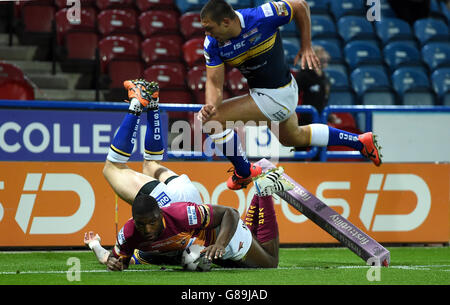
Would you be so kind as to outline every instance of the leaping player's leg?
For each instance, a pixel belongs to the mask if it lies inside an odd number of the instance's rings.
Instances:
[[[143,80],[124,81],[124,85],[128,91],[128,95],[130,99],[130,104],[128,112],[122,122],[116,135],[111,143],[103,171],[105,178],[119,197],[131,204],[141,187],[145,184],[155,179],[137,172],[129,168],[126,164],[133,150],[142,111],[146,107],[152,102],[151,97],[152,92],[150,91],[151,87],[150,83]]]
[[[328,146],[345,146],[361,152],[362,155],[370,159],[377,167],[382,163],[381,159],[380,148],[378,145],[376,137],[370,132],[359,135],[342,130],[334,128],[325,124],[312,124],[304,126],[298,126],[298,118],[296,114],[292,114],[286,121],[280,123],[279,128],[279,137],[280,143],[286,146],[304,147],[313,146],[325,147]]]
[[[217,107],[215,115],[211,117],[209,121],[214,121],[219,123],[222,128],[218,131],[213,132],[210,136],[215,144],[230,161],[234,167],[233,175],[228,179],[227,184],[228,188],[234,190],[238,190],[246,187],[251,181],[252,177],[258,176],[261,172],[261,168],[249,162],[243,149],[239,135],[232,129],[226,129],[227,122],[241,122],[246,123],[250,121],[258,122],[267,120],[263,113],[257,107],[251,96],[248,94],[227,100]]]

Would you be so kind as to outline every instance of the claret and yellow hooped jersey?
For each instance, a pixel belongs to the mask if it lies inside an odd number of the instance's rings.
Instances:
[[[220,43],[212,37],[206,35],[204,43],[204,53],[207,67],[215,67],[226,63],[239,69],[242,74],[246,79],[250,88],[278,88],[287,85],[291,80],[291,76],[289,66],[285,59],[282,42],[278,28],[282,25],[289,23],[292,19],[292,8],[288,2],[284,1],[270,2],[254,8],[235,10],[240,21],[242,29],[240,35],[227,41]]]

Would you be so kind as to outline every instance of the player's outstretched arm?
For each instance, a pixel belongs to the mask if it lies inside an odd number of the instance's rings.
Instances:
[[[311,30],[311,25],[310,10],[308,5],[306,1],[302,0],[288,0],[287,2],[291,5],[292,9],[293,18],[295,21],[300,32],[301,48],[294,60],[294,65],[296,65],[300,59],[300,65],[302,69],[308,68],[311,69],[320,69],[320,61],[316,55],[312,47]]]
[[[223,206],[217,205],[213,205],[213,220],[212,227],[214,228],[220,225],[220,230],[217,236],[216,241],[214,244],[207,247],[201,251],[205,256],[211,260],[221,258],[225,253],[225,249],[228,244],[232,238],[236,231],[239,219],[239,213],[234,208]]]
[[[106,264],[109,256],[110,252],[102,247],[100,243],[101,239],[99,235],[91,231],[85,233],[84,238],[84,244],[90,248],[94,253],[101,264]]]

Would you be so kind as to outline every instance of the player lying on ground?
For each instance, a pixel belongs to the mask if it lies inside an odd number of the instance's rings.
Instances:
[[[166,255],[172,256],[174,251],[181,251],[188,248],[191,244],[205,246],[202,252],[209,261],[230,260],[238,263],[240,267],[273,268],[278,267],[278,253],[279,245],[278,228],[272,195],[276,192],[291,190],[293,186],[281,176],[282,169],[262,175],[254,182],[259,184],[260,193],[255,194],[245,218],[246,224],[241,220],[238,213],[235,209],[226,206],[180,202],[173,203],[169,206],[160,208],[154,198],[146,194],[138,193],[132,205],[132,218],[126,222],[117,237],[117,241],[111,253],[100,245],[100,237],[92,232],[86,233],[84,241],[94,252],[101,263],[105,264],[109,270],[120,271],[128,268],[135,248],[147,253],[155,252],[159,255]]]
[[[158,87],[156,82],[149,83],[143,80],[125,81],[130,101],[129,109],[111,144],[103,172],[106,179],[117,194],[124,200],[132,205],[133,218],[128,221],[118,235],[116,245],[105,261],[106,250],[101,247],[94,234],[86,234],[87,242],[94,251],[101,262],[106,264],[110,270],[121,270],[128,265],[134,250],[139,249],[146,252],[169,253],[182,250],[194,243],[206,246],[205,252],[208,258],[222,258],[240,261],[246,255],[245,264],[249,266],[266,267],[276,267],[278,254],[264,250],[266,243],[270,249],[274,249],[273,243],[278,243],[278,238],[269,234],[271,241],[263,240],[262,245],[252,239],[252,235],[235,210],[230,207],[203,205],[198,191],[186,175],[179,176],[158,164],[155,160],[162,159],[164,148],[161,137],[155,137],[156,130],[155,126],[160,126],[158,104]],[[126,164],[133,150],[140,115],[144,109],[147,104],[147,129],[145,139],[145,147],[143,173],[139,173],[129,168]],[[265,232],[264,227],[277,228],[272,199],[268,196],[254,198],[254,207],[259,204],[268,206],[261,208],[274,213],[267,212],[262,214],[264,225],[260,231]],[[265,182],[268,178],[277,174],[273,171],[270,176],[261,177],[261,195],[266,190],[284,191],[292,185],[278,176]],[[277,230],[269,230],[273,234],[277,234]]]
[[[197,116],[202,122],[217,121],[221,127],[211,130],[211,138],[235,167],[234,174],[227,180],[227,185],[230,189],[237,190],[247,186],[255,176],[261,173],[261,168],[250,163],[245,155],[238,134],[227,126],[227,122],[266,122],[267,126],[273,126],[268,122],[279,122],[278,135],[281,145],[298,147],[317,146],[322,147],[340,145],[352,148],[371,160],[377,167],[382,163],[376,140],[371,132],[359,135],[330,127],[324,124],[314,124],[299,126],[298,118],[295,110],[298,104],[298,87],[285,58],[279,27],[295,20],[300,34],[301,47],[294,61],[294,66],[300,61],[302,69],[315,69],[321,65],[312,47],[310,12],[307,2],[302,0],[291,0],[270,2],[254,8],[235,10],[224,0],[210,0],[204,6],[200,13],[202,25],[205,31],[204,51],[206,63],[205,104]],[[223,101],[223,92],[225,72],[225,63],[237,68],[247,80],[250,89],[248,94],[236,97]]]

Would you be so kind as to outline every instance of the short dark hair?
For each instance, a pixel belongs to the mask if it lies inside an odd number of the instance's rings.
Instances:
[[[139,192],[136,196],[133,202],[132,207],[132,213],[133,217],[137,216],[138,215],[147,215],[153,213],[158,210],[159,210],[159,207],[157,202],[155,198],[147,194],[145,194],[141,192]]]
[[[217,23],[220,24],[224,18],[236,19],[236,14],[234,10],[231,5],[224,0],[209,0],[203,7],[200,13],[201,19],[208,18]]]

